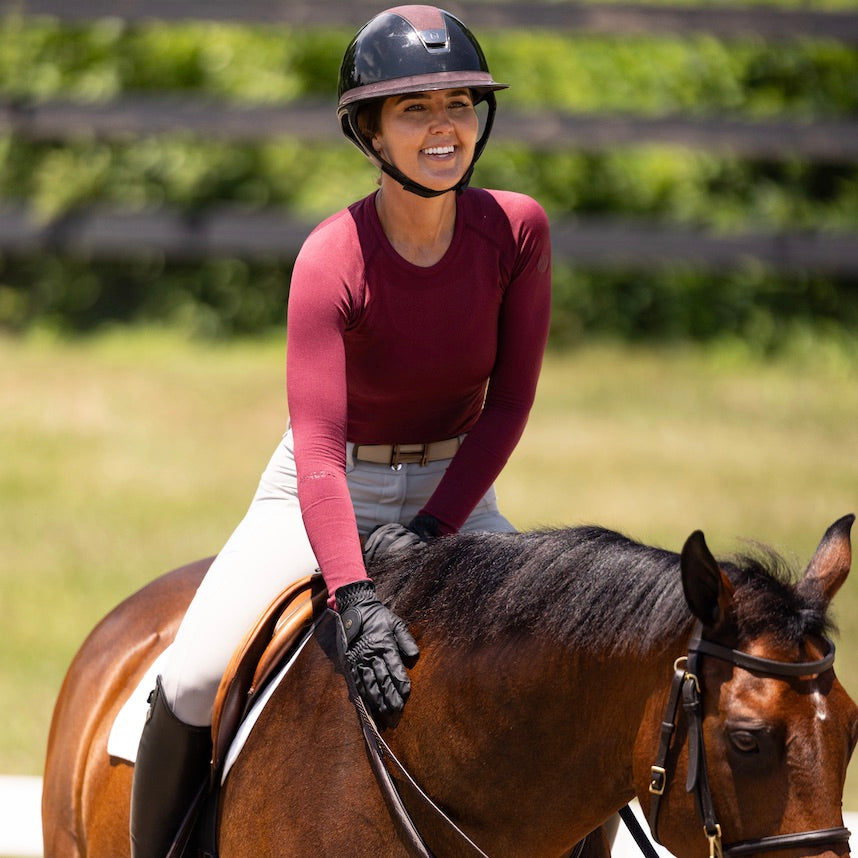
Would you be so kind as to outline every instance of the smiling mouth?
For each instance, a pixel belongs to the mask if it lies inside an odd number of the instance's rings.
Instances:
[[[455,149],[454,145],[443,146],[429,147],[421,150],[423,154],[430,155],[446,155],[454,153]]]

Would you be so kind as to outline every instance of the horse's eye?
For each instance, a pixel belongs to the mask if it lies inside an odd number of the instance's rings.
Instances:
[[[760,749],[758,739],[753,733],[747,731],[737,730],[730,733],[730,740],[735,749],[741,753],[746,754],[751,754],[758,753]]]

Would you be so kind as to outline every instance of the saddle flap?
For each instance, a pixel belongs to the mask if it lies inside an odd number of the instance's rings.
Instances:
[[[212,720],[213,757],[212,766],[214,775],[220,771],[231,742],[250,704],[295,644],[303,631],[326,609],[327,592],[321,575],[317,573],[300,579],[285,589],[271,604],[247,633],[241,645],[236,649],[222,678],[215,699]]]

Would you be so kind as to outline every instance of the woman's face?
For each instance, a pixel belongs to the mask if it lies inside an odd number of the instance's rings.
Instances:
[[[433,190],[443,190],[456,184],[471,164],[479,130],[479,122],[470,91],[467,88],[413,93],[389,97],[382,104],[379,131],[372,137],[372,145],[377,153],[411,179]]]

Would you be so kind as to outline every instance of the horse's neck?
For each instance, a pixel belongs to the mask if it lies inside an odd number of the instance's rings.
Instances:
[[[565,821],[570,813],[584,826],[594,824],[633,797],[632,758],[635,741],[656,679],[656,658],[631,660],[565,653],[544,644],[518,642],[458,652],[426,645],[412,677],[413,692],[401,728],[392,739],[430,794],[458,809],[464,804],[473,817],[491,818],[497,803],[513,793],[532,806],[533,818],[545,819],[557,814]],[[580,776],[590,770],[593,777]]]

